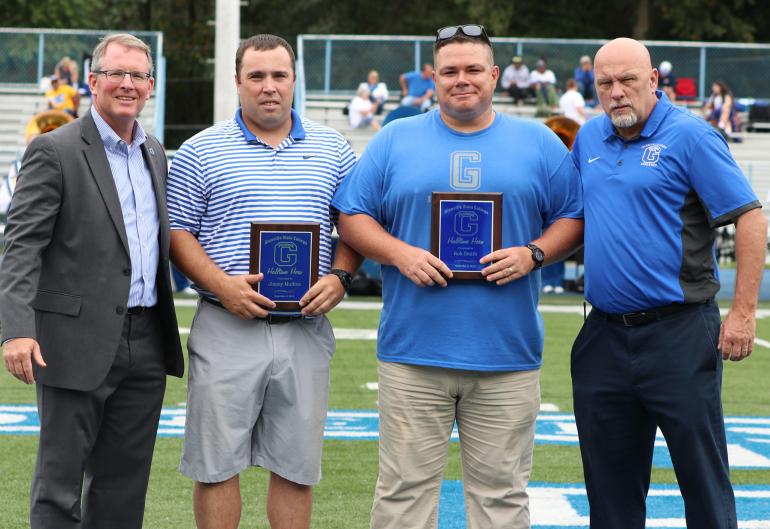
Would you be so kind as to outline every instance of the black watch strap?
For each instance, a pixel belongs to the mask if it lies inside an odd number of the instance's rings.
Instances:
[[[330,269],[330,274],[336,275],[339,279],[346,293],[348,291],[352,283],[353,277],[350,273],[342,269]]]
[[[534,270],[540,269],[543,265],[545,257],[544,253],[541,248],[534,244],[531,243],[525,246],[532,252],[532,258],[535,264]]]

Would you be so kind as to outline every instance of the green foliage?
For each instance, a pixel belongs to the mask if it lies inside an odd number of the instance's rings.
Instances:
[[[100,25],[105,13],[105,0],[4,0],[0,5],[0,19],[4,27],[34,27],[57,28],[93,29],[104,27]]]
[[[689,40],[750,42],[757,40],[757,27],[754,22],[753,15],[757,9],[755,0],[661,0],[654,3],[652,20],[653,23],[648,36],[652,38]]]
[[[321,529],[353,529],[367,526],[377,472],[377,442],[328,440],[324,444],[323,481],[314,490],[313,527]],[[182,444],[182,439],[162,437],[157,441],[148,495],[144,527],[150,529],[194,526],[192,510],[192,482],[177,471]],[[375,343],[371,341],[340,340],[332,364],[332,384],[329,404],[332,409],[376,409],[377,392],[366,388],[365,383],[376,381]],[[34,463],[37,439],[34,435],[0,435],[0,450],[5,455],[0,461],[0,497],[5,498],[1,524],[3,529],[27,527],[29,482]],[[582,314],[543,313],[546,335],[541,384],[542,401],[557,404],[562,411],[570,412],[572,408],[569,360],[571,344],[582,323]],[[731,415],[767,416],[770,411],[770,396],[766,389],[765,373],[770,372],[770,356],[767,349],[758,346],[748,361],[725,364],[723,395],[725,413]],[[578,446],[535,445],[532,481],[558,483],[581,483],[583,478]],[[267,473],[259,468],[241,474],[243,511],[242,529],[268,528],[264,507]],[[33,403],[35,398],[34,388],[20,383],[3,370],[0,374],[0,403]],[[376,328],[379,311],[336,310],[329,315],[336,328]],[[736,485],[770,484],[770,470],[734,470],[731,477]],[[186,379],[169,378],[164,406],[176,406],[185,401]],[[459,444],[450,443],[445,474],[446,479],[462,479]],[[677,483],[672,469],[653,468],[653,483]],[[187,328],[191,325],[194,308],[178,308],[179,327]],[[760,319],[756,331],[760,338],[770,339],[770,319]],[[580,298],[573,296],[552,296],[547,301],[579,305]]]

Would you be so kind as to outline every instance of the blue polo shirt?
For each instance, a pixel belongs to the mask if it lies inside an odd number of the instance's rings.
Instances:
[[[418,116],[395,121],[382,129],[369,143],[361,159],[343,183],[333,202],[334,207],[348,214],[365,214],[375,219],[393,236],[411,245],[429,250],[431,246],[431,192],[502,192],[502,247],[523,246],[540,236],[545,228],[559,218],[582,218],[579,176],[563,143],[542,124],[497,114],[493,123],[484,130],[467,134],[453,130],[444,124],[437,110]],[[543,324],[537,309],[540,280],[538,271],[500,287],[483,280],[451,281],[447,287],[418,287],[394,266],[383,266],[383,307],[379,328],[377,350],[378,358],[383,361],[471,370],[498,371],[530,370],[540,368],[543,345]]]
[[[435,93],[435,84],[431,75],[426,80],[422,76],[421,71],[415,71],[405,74],[405,78],[407,85],[407,96],[421,97],[429,90],[433,90]]]
[[[638,138],[627,141],[618,136],[607,115],[589,121],[580,129],[573,147],[572,156],[581,173],[584,197],[585,231],[585,287],[587,300],[602,311],[612,313],[627,313],[678,303],[701,302],[713,297],[720,288],[714,250],[715,228],[731,223],[744,212],[761,206],[748,181],[735,162],[723,137],[704,120],[672,105],[663,92],[657,91],[658,100]]]
[[[253,135],[245,125],[239,108],[234,119],[221,122],[200,132],[183,143],[175,155],[167,180],[167,198],[171,229],[188,231],[195,236],[207,254],[219,268],[231,275],[246,274],[249,269],[251,222],[311,222],[320,224],[319,276],[328,273],[332,262],[332,231],[338,213],[330,208],[331,199],[341,182],[355,162],[355,155],[347,142],[337,131],[301,117],[292,110],[292,127],[287,137],[275,148]],[[203,295],[215,299],[213,294],[193,285]]]

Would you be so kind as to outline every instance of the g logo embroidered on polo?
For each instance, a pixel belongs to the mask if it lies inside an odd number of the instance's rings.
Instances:
[[[650,144],[642,146],[643,152],[640,166],[645,166],[656,167],[660,157],[662,150],[667,148],[667,146],[662,144]]]
[[[476,190],[480,187],[481,173],[481,154],[477,151],[456,151],[451,154],[451,162],[450,185],[453,189],[464,191]]]

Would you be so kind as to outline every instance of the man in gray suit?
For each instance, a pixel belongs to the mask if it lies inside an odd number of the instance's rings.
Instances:
[[[165,199],[166,157],[157,139],[146,135],[136,118],[153,90],[151,49],[139,39],[127,34],[107,36],[94,50],[89,82],[94,104],[83,118],[35,139],[25,153],[6,229],[6,248],[0,271],[0,320],[5,368],[22,381],[36,386],[41,429],[36,468],[31,482],[31,529],[139,529],[142,525],[145,498],[166,375],[182,376],[183,360],[169,278],[169,230]]]

